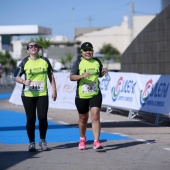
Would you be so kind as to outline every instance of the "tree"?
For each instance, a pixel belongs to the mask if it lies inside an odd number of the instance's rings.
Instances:
[[[99,50],[101,54],[105,54],[105,57],[103,59],[108,61],[109,60],[114,59],[115,60],[116,59],[117,61],[116,57],[120,55],[120,52],[114,47],[109,43],[110,44],[104,44],[100,50]]]
[[[39,46],[42,52],[42,56],[44,56],[44,48],[46,51],[47,56],[48,54],[48,48],[50,47],[51,43],[52,42],[44,37],[40,36],[34,40],[33,38],[30,39],[30,43],[31,41],[35,41]]]
[[[60,57],[59,62],[63,65],[66,70],[66,67],[69,71],[70,70],[71,64],[71,62],[73,58],[73,54],[69,53],[64,56]]]
[[[8,71],[12,71],[16,66],[16,62],[12,57],[8,51],[7,52],[6,50],[4,55],[1,51],[0,54],[0,63],[2,64],[3,68],[3,69],[7,74]]]
[[[65,69],[66,67],[66,65],[67,61],[65,56],[61,56],[63,57],[60,57],[59,61],[64,67]]]
[[[69,53],[67,54],[66,55],[66,61],[68,65],[68,70],[70,70],[71,64],[71,62],[73,58],[73,54]]]

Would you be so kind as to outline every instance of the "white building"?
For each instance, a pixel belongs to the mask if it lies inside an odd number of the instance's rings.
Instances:
[[[24,42],[25,44],[25,40],[12,40],[11,42],[13,49],[14,50],[10,52],[10,53],[13,58],[17,60],[21,58],[22,51],[23,45]]]
[[[77,35],[76,36],[75,41],[79,42],[83,42],[88,41],[92,43],[94,47],[94,53],[100,52],[99,51],[104,44],[108,44],[109,43],[114,47],[122,54],[130,44],[132,41],[145,27],[155,16],[156,15],[148,15],[146,16],[133,16],[132,21],[131,28],[129,25],[128,16],[124,16],[122,23],[119,25],[106,28],[87,28],[83,31],[82,27],[81,29],[77,28],[76,31],[81,33]],[[36,25],[36,26],[32,25],[34,26],[9,26],[11,27],[4,26],[0,27],[0,34],[3,35],[36,35],[41,34],[47,35],[51,34],[51,30],[48,28],[44,28]],[[20,59],[22,51],[23,45],[24,40],[13,40],[11,41],[13,48],[13,52],[11,52],[11,56],[12,55],[14,59]],[[55,42],[61,41],[65,42],[69,41],[67,37],[59,35],[50,39]],[[113,70],[120,70],[121,68],[120,63],[110,63],[109,62],[108,69]],[[1,52],[2,48],[0,45],[0,50]],[[8,48],[8,43],[7,46]]]
[[[6,50],[10,51],[11,54],[14,59],[17,59],[21,58],[22,43],[26,41],[23,40],[12,40],[12,36],[20,36],[20,35],[24,36],[43,35],[51,35],[52,31],[50,28],[43,27],[38,25],[9,25],[7,26],[3,25],[5,26],[0,26],[0,51],[4,51]]]
[[[133,16],[133,24],[131,28],[129,26],[128,18],[126,15],[123,19],[122,23],[118,26],[114,26],[107,28],[101,29],[103,30],[98,30],[82,34],[78,36],[76,36],[76,40],[79,41],[84,42],[88,41],[92,43],[94,47],[94,52],[99,52],[100,48],[105,44],[106,44],[110,43],[113,47],[117,48],[117,50],[121,53],[123,53],[128,46],[129,46],[132,41],[145,27],[155,16],[156,15],[148,15],[146,16]]]

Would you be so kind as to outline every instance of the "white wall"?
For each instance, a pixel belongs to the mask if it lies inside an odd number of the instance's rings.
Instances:
[[[11,42],[13,46],[13,52],[12,50],[11,54],[14,59],[20,59],[21,57],[21,53],[23,46],[22,47],[22,42],[25,42],[25,40],[12,40],[12,42]]]
[[[134,38],[149,24],[155,17],[155,15],[149,15],[147,16],[134,16],[133,19],[133,23],[134,27],[133,25],[134,29],[133,27],[134,35],[133,33],[134,37]]]
[[[88,41],[92,43],[94,47],[94,52],[99,52],[100,48],[102,47],[104,43],[109,43],[113,45],[114,47],[118,49],[120,53],[123,53],[130,44],[134,37],[135,38],[143,29],[155,16],[156,15],[151,15],[149,16],[134,16],[133,19],[133,37],[131,40],[131,29],[129,28],[128,17],[126,16],[124,16],[122,23],[118,26],[113,26],[102,30],[96,31],[94,31],[90,33],[86,33],[82,35],[77,37],[76,40],[83,42]]]

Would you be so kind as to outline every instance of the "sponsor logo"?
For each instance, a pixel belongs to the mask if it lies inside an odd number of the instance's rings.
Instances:
[[[148,105],[153,106],[164,107],[165,103],[165,102],[162,100],[166,98],[168,93],[169,87],[169,83],[162,82],[158,82],[154,84],[152,79],[151,79],[149,80],[148,80],[145,86],[144,90],[140,90],[140,104],[141,106]]]
[[[144,104],[148,98],[151,90],[152,82],[154,81],[150,80],[146,83],[145,88],[144,90],[140,90],[140,104],[143,105],[144,105]]]
[[[111,88],[112,100],[114,102],[117,100],[123,100],[128,102],[132,102],[133,98],[131,97],[127,97],[127,94],[134,94],[135,92],[135,90],[136,82],[135,82],[132,80],[124,80],[123,77],[120,77],[117,82],[116,86],[114,88],[114,86]]]

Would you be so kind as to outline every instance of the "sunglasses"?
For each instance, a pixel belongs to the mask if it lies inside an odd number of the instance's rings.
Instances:
[[[38,48],[38,45],[36,44],[34,45],[29,45],[28,48],[31,49],[34,47],[34,48]]]
[[[83,49],[84,52],[90,51],[94,51],[91,49]]]

